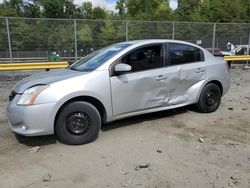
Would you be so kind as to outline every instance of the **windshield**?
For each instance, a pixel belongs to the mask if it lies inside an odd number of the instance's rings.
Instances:
[[[69,67],[69,68],[73,70],[84,71],[92,71],[104,63],[112,57],[121,51],[129,46],[129,44],[117,44],[99,50],[92,53],[88,55],[84,58],[75,63]]]

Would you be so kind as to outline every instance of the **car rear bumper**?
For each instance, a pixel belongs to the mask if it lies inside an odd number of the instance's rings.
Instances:
[[[53,108],[55,105],[55,103],[51,103],[41,104],[29,106],[23,106],[17,105],[17,102],[20,96],[18,95],[14,97],[14,98],[8,105],[6,110],[8,119],[9,120],[9,124],[12,131],[18,134],[25,136],[36,136],[54,134],[54,117],[52,116],[52,112]]]

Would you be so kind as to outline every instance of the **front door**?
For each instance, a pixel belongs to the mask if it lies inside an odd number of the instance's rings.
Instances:
[[[175,74],[177,78],[176,68],[164,68],[164,53],[162,44],[156,44],[147,46],[135,49],[120,59],[118,63],[125,63],[131,65],[132,71],[128,73],[121,75],[117,75],[111,76],[111,90],[112,94],[113,114],[114,116],[121,115],[134,112],[158,107],[165,106],[167,101],[170,94],[168,90],[174,89],[170,87],[166,87],[168,80],[168,76]]]

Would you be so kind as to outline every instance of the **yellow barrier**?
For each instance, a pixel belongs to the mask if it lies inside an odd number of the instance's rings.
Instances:
[[[45,60],[49,58],[44,57],[34,57],[32,58],[11,58],[14,60]],[[5,61],[3,60],[7,61],[11,59],[10,58],[0,58],[0,60]]]
[[[250,55],[238,55],[236,56],[224,56],[224,60],[227,61],[245,61],[250,60]]]
[[[14,60],[46,60],[49,58],[45,57],[31,57],[27,58],[11,58]],[[75,57],[59,57],[62,59],[75,59]],[[5,61],[7,61],[11,59],[9,58],[0,58],[0,60]],[[84,57],[82,57],[77,57],[77,59],[80,59]]]
[[[40,62],[38,63],[17,63],[9,64],[11,63],[5,64],[0,64],[0,71],[8,71],[25,70],[29,70],[46,69],[53,69],[64,68],[70,65],[69,64],[68,62]]]

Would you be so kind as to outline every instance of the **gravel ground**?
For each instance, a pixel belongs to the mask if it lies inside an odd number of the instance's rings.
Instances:
[[[9,92],[15,82],[9,79],[0,79],[0,188],[24,187],[37,187],[88,187],[110,187],[167,188],[186,187],[217,188],[235,187],[250,188],[250,70],[232,69],[232,85],[229,93],[223,99],[219,110],[211,114],[202,114],[195,111],[193,107],[188,107],[135,117],[112,123],[108,126],[103,127],[98,140],[90,144],[79,146],[68,146],[62,144],[53,136],[27,138],[23,137],[15,137],[8,127],[5,112],[6,101]]]

